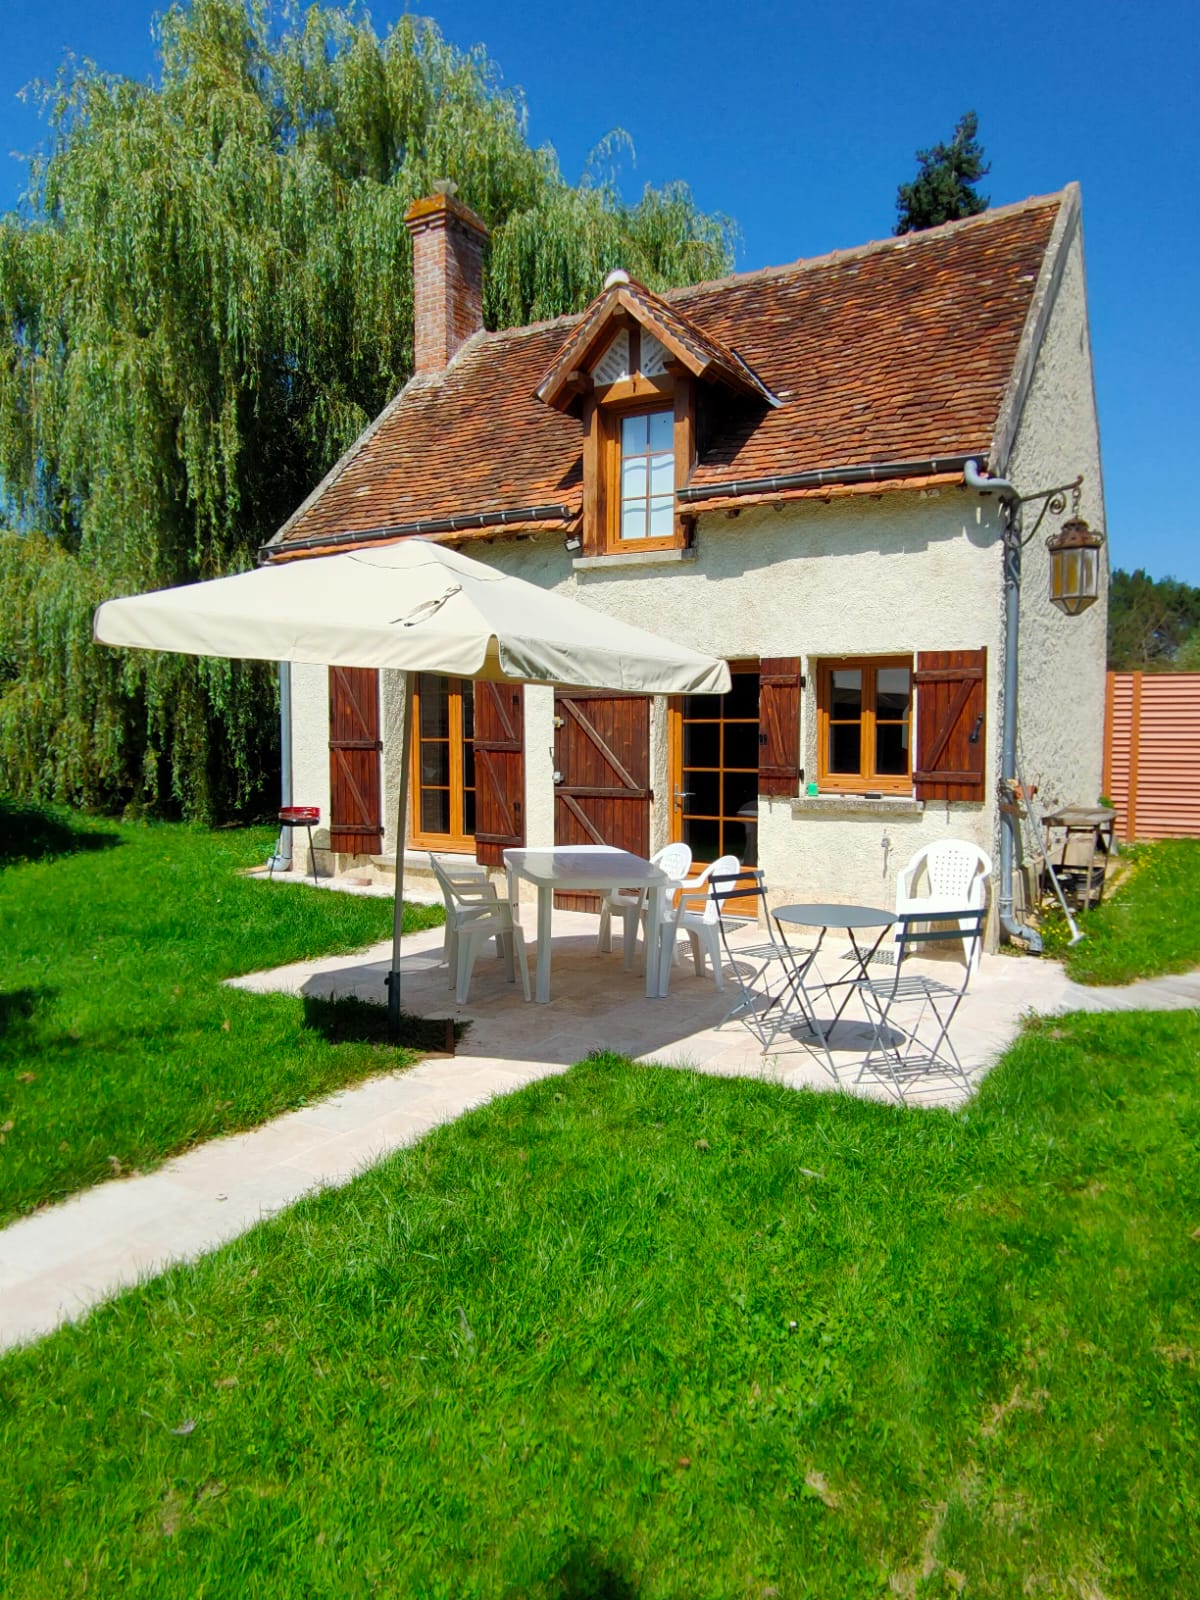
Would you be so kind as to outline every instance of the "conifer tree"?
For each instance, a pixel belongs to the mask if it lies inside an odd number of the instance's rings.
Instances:
[[[209,578],[251,567],[256,552],[412,372],[411,244],[402,215],[437,179],[449,179],[493,232],[485,312],[492,327],[580,309],[616,264],[658,289],[729,270],[731,225],[698,211],[684,185],[648,190],[635,206],[623,203],[612,180],[568,186],[551,149],[529,146],[521,97],[503,86],[485,54],[453,49],[432,24],[406,15],[382,38],[359,11],[245,0],[197,0],[170,8],[158,23],[161,73],[146,85],[70,63],[45,98],[51,136],[20,212],[0,218],[0,475],[8,533],[0,533],[0,788],[21,798],[158,809],[209,819],[270,802],[277,779],[275,675],[269,667],[98,649],[90,644],[91,609],[104,597]]]
[[[988,199],[978,194],[973,186],[991,170],[977,137],[978,125],[976,113],[968,110],[959,120],[950,144],[939,143],[930,148],[916,152],[919,168],[915,181],[900,186],[897,193],[898,218],[894,232],[900,235],[978,214],[987,209]]]

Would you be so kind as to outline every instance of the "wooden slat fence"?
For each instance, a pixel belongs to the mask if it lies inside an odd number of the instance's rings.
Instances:
[[[1107,677],[1104,777],[1104,793],[1116,807],[1116,834],[1125,841],[1200,836],[1200,673],[1164,673],[1110,672]]]

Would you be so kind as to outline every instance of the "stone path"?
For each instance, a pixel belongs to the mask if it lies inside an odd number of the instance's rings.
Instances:
[[[792,1087],[886,1095],[878,1083],[854,1084],[853,1064],[864,1048],[861,1025],[843,1024],[833,1038],[837,1084],[821,1058],[791,1041],[764,1059],[747,1030],[734,1022],[717,1027],[733,997],[694,975],[689,960],[676,969],[667,1000],[647,1001],[639,975],[622,973],[620,956],[596,956],[594,918],[556,913],[551,1004],[525,1005],[498,961],[479,960],[469,1007],[455,1008],[440,961],[441,931],[434,929],[405,941],[405,1006],[421,1015],[456,1015],[472,1023],[454,1058],[428,1058],[410,1071],[382,1075],[246,1133],[211,1141],[146,1174],[110,1181],[0,1230],[0,1350],[37,1337],[167,1264],[197,1258],[317,1188],[345,1183],[365,1166],[494,1097],[564,1070],[594,1049],[614,1050],[641,1060],[723,1076],[750,1076]],[[955,1039],[971,1075],[982,1075],[1016,1035],[1025,1013],[1197,1007],[1200,1003],[1200,972],[1105,990],[1073,985],[1056,963],[997,955],[984,958],[956,1022]],[[389,949],[382,944],[363,954],[304,963],[234,981],[243,989],[383,999]],[[953,1104],[964,1098],[960,1085],[931,1082],[924,1103]]]

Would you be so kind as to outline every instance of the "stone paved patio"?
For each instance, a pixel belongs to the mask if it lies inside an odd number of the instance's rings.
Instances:
[[[526,1004],[499,962],[484,955],[477,964],[470,1005],[456,1008],[440,961],[441,929],[406,939],[402,989],[406,1009],[425,1015],[459,1017],[470,1024],[455,1057],[429,1057],[410,1071],[384,1074],[248,1132],[203,1144],[153,1172],[106,1183],[0,1230],[0,1349],[36,1337],[170,1262],[195,1259],[316,1188],[344,1183],[365,1166],[491,1098],[566,1069],[594,1049],[618,1051],[642,1061],[722,1076],[749,1076],[799,1089],[887,1096],[882,1084],[854,1082],[867,1037],[862,1022],[848,1016],[832,1038],[836,1083],[821,1055],[798,1039],[785,1039],[765,1058],[747,1029],[735,1021],[718,1026],[734,995],[716,993],[711,977],[697,978],[687,957],[675,970],[666,1000],[646,1000],[641,975],[623,973],[620,955],[595,955],[595,918],[556,912],[551,1004]],[[956,1022],[955,1037],[964,1063],[977,1081],[1016,1035],[1026,1012],[1184,1007],[1200,1005],[1200,973],[1113,990],[1086,989],[1070,983],[1057,963],[986,955]],[[390,949],[383,944],[359,955],[308,962],[234,980],[241,988],[319,996],[351,995],[382,1002]],[[955,1104],[964,1096],[961,1087],[943,1079],[930,1081],[914,1099],[923,1104]]]

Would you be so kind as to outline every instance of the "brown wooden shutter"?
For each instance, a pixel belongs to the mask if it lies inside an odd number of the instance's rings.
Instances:
[[[986,650],[919,652],[914,680],[917,690],[917,719],[914,780],[915,797],[924,800],[935,799],[977,801],[985,799],[986,705]]]
[[[524,789],[523,686],[478,682],[474,685],[474,743],[476,802],[475,849],[477,862],[491,866],[502,865],[503,850],[525,844]]]
[[[379,675],[376,669],[330,667],[329,672],[330,732],[330,848],[335,851],[358,854],[378,854],[382,848],[380,756]]]
[[[764,658],[760,664],[759,695],[759,794],[765,796],[796,796],[799,791],[800,658]]]

